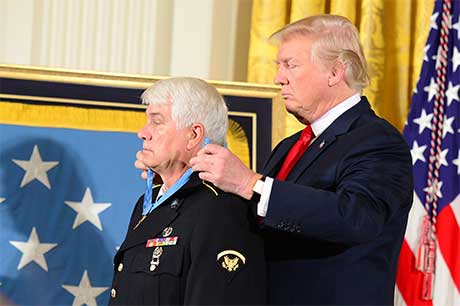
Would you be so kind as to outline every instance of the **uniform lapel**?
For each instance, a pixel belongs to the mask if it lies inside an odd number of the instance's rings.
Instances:
[[[145,242],[149,239],[157,237],[165,227],[166,227],[179,215],[178,211],[165,204],[157,208],[154,212],[150,213],[144,221],[133,231],[133,228],[129,228],[127,236],[120,248],[120,251]],[[141,218],[141,214],[136,214],[134,225]]]
[[[134,215],[135,220],[130,226],[126,239],[120,247],[120,251],[132,247],[132,246],[144,243],[149,239],[159,237],[164,228],[165,228],[175,220],[180,214],[181,204],[187,196],[190,193],[201,187],[201,181],[196,174],[193,174],[188,182],[179,190],[147,216],[147,217],[134,231],[132,224],[137,224],[137,221],[141,219],[142,205],[140,208]],[[153,193],[152,197],[155,200],[160,188],[157,188]],[[175,208],[171,208],[173,202],[180,204]]]

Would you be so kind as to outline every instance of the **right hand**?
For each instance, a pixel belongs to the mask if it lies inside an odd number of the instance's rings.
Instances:
[[[193,171],[199,171],[199,177],[204,180],[211,182],[216,186],[225,191],[236,194],[246,199],[250,199],[253,193],[252,188],[257,180],[261,175],[246,167],[239,158],[227,149],[221,146],[213,144],[209,144],[199,151],[196,157],[193,157],[190,161]]]
[[[134,164],[134,165],[137,169],[142,170],[141,177],[142,179],[146,180],[147,178],[147,172],[148,168],[146,164],[145,163],[145,155],[142,150],[141,150],[136,153],[136,160]]]

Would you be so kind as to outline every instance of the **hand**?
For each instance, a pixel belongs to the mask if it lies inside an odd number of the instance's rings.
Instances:
[[[197,153],[197,156],[192,158],[190,162],[193,171],[198,172],[201,179],[211,182],[224,191],[236,194],[244,198],[249,199],[251,198],[253,193],[252,189],[254,184],[261,176],[261,175],[247,168],[241,161],[241,160],[227,149],[221,146],[213,144],[207,145]]]
[[[147,169],[148,171],[147,165],[143,162],[145,161],[145,157],[143,151],[138,151],[136,154],[136,160],[134,164],[134,166],[138,169],[142,170],[141,176],[145,181],[147,178]]]

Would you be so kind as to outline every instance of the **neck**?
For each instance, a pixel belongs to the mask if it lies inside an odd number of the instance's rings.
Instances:
[[[166,171],[164,172],[158,173],[162,179],[164,186],[163,185],[164,191],[165,191],[171,187],[190,167],[186,164],[182,164],[181,167],[177,167],[174,169],[170,169],[170,171]]]
[[[320,104],[313,114],[309,116],[308,120],[301,121],[302,123],[307,124],[311,124],[322,116],[330,110],[336,106],[352,96],[358,92],[353,90],[348,87],[346,87],[338,91],[334,94],[329,96],[326,100],[327,101]]]

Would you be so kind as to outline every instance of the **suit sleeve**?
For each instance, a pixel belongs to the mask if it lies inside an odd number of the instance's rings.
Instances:
[[[236,196],[220,193],[218,197],[214,197],[211,202],[202,206],[194,228],[191,249],[191,266],[187,280],[187,286],[185,296],[185,304],[212,304],[216,305],[225,304],[265,304],[265,265],[262,240],[254,233],[255,224],[251,225],[251,219],[248,204]]]
[[[328,163],[335,163],[335,173],[328,175],[320,173],[318,180],[326,180],[333,186],[328,189],[316,188],[310,184],[315,178],[304,178],[306,183],[302,183],[302,178],[296,183],[275,180],[271,192],[267,214],[263,221],[265,225],[284,231],[294,231],[301,236],[351,245],[363,243],[372,240],[380,234],[385,224],[397,214],[401,212],[401,208],[410,205],[412,201],[412,174],[411,159],[408,147],[400,135],[395,131],[379,126],[370,132],[369,127],[363,128],[358,132],[347,136],[347,142],[342,141],[341,144],[347,144],[337,149],[335,161],[331,159]]]

